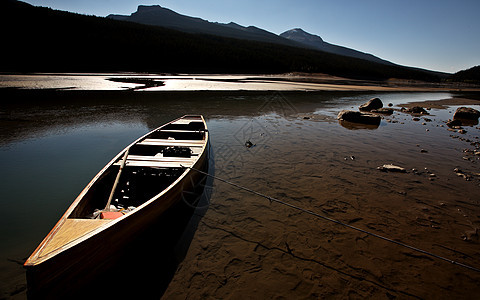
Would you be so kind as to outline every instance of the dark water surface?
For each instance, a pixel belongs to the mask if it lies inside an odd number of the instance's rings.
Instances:
[[[455,107],[431,110],[427,120],[412,121],[412,116],[397,111],[383,120],[378,128],[344,128],[336,121],[339,110],[355,108],[374,96],[395,106],[406,102],[447,99],[455,95],[447,93],[231,92],[189,92],[185,93],[57,91],[3,91],[0,113],[0,297],[25,298],[25,279],[22,264],[94,175],[116,154],[131,142],[148,131],[185,114],[204,114],[210,131],[215,175],[291,203],[479,268],[480,188],[478,156],[464,149],[474,150],[480,134],[478,126],[465,127],[467,134],[448,131],[443,125],[453,114]],[[274,204],[216,181],[206,188],[210,190],[209,205],[202,204],[198,230],[189,232],[191,245],[173,278],[168,277],[166,296],[179,298],[226,297],[296,298],[303,297],[407,297],[418,298],[457,297],[474,298],[480,291],[480,274],[405,249]],[[382,173],[375,168],[388,163],[399,165],[409,170],[406,174]],[[470,182],[456,175],[453,168],[459,168],[472,176]],[[155,277],[151,278],[150,289],[155,291]],[[254,147],[246,148],[245,141],[251,141]]]

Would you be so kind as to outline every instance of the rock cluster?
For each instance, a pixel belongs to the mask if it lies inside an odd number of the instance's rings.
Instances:
[[[343,110],[338,114],[337,119],[342,122],[344,121],[354,123],[369,125],[373,125],[378,126],[381,121],[381,117],[373,113],[389,114],[393,114],[393,109],[389,108],[383,108],[383,102],[378,98],[372,98],[367,102],[359,106],[359,111]]]

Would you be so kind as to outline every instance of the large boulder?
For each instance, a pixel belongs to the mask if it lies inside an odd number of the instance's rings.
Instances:
[[[383,107],[383,105],[382,101],[378,98],[373,98],[367,102],[363,104],[359,107],[359,110],[364,111],[370,111],[375,109],[379,109]]]
[[[478,120],[478,119],[480,116],[480,112],[477,110],[472,108],[466,107],[458,107],[453,117],[454,120],[459,120],[463,119],[470,120]]]
[[[347,110],[343,110],[338,114],[337,119],[341,121],[346,121],[350,122],[357,123],[372,125],[376,125],[380,124],[381,118],[380,116],[372,114],[354,111]]]

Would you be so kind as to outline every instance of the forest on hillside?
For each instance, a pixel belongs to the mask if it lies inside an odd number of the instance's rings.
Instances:
[[[468,69],[460,71],[452,75],[449,79],[449,81],[463,82],[466,83],[480,84],[480,65]]]
[[[381,80],[391,78],[399,78],[432,81],[439,81],[438,77],[434,74],[417,69],[400,66],[390,66],[359,59],[336,55],[325,52],[275,44],[221,37],[212,35],[190,34],[164,28],[108,19],[102,17],[88,16],[33,6],[19,1],[7,0],[0,3],[2,28],[9,28],[4,30],[1,38],[4,50],[0,71],[5,72],[142,72],[165,73],[248,73],[252,74],[298,72],[321,73],[352,78]]]

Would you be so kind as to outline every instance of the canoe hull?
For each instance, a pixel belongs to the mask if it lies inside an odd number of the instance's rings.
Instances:
[[[29,298],[57,298],[67,296],[74,290],[86,284],[116,262],[116,258],[121,254],[123,249],[139,235],[153,225],[174,206],[185,199],[184,195],[189,195],[195,190],[198,182],[202,181],[204,175],[192,169],[206,170],[208,163],[208,151],[204,150],[192,167],[194,169],[187,168],[174,184],[133,213],[126,215],[122,218],[114,221],[104,228],[80,242],[40,263],[31,265],[26,264],[28,291]]]

